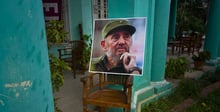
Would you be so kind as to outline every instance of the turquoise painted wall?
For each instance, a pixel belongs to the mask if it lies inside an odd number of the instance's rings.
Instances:
[[[93,24],[92,9],[92,0],[82,0],[82,20],[83,30],[83,34],[92,35],[93,29]]]
[[[155,1],[143,0],[116,0],[118,1],[112,0],[108,0],[108,12],[109,18],[116,18],[135,17],[147,17],[147,21],[146,38],[147,38],[145,42],[146,43],[145,48],[145,60],[143,72],[143,76],[135,76],[134,79],[132,91],[132,102],[131,107],[132,105],[132,111],[136,111],[138,101],[144,99],[150,95],[154,94],[151,91],[150,93],[146,92],[147,90],[142,91],[141,89],[148,87],[150,82],[151,72],[151,67],[152,51],[153,35],[154,15],[154,7]]]
[[[73,40],[79,40],[80,38],[79,34],[79,30],[78,25],[81,24],[82,24],[82,8],[81,1],[83,0],[69,0],[69,13],[70,19],[69,17],[70,25],[70,38]]]
[[[109,18],[113,18],[122,17],[120,18],[127,17],[134,17],[134,0],[108,0],[108,10],[109,8],[108,12],[109,10],[108,14]]]
[[[166,1],[162,0],[107,0],[110,2],[108,3],[109,11],[108,9],[109,18],[113,18],[134,17],[147,17],[146,41],[145,44],[145,60],[144,67],[143,71],[144,75],[140,77],[136,76],[134,77],[134,81],[132,91],[132,112],[140,111],[142,104],[149,101],[152,95],[152,98],[161,97],[163,93],[170,93],[171,84],[164,80],[165,67],[166,57],[166,52],[168,36],[169,19],[170,11],[170,6],[171,2],[170,0]]]
[[[41,1],[31,0],[15,0],[11,1],[7,0],[2,0],[0,6],[1,8],[0,13],[2,14],[0,20],[0,28],[1,32],[0,39],[0,62],[1,60],[0,69],[0,112],[54,112],[53,97],[50,76],[48,53],[46,39],[45,26],[43,14],[43,9]]]
[[[153,1],[143,0],[137,0],[136,2],[135,0],[134,11],[134,16],[137,17],[146,17],[147,19],[146,37],[145,42],[145,59],[143,73],[145,74],[141,77],[136,77],[134,78],[134,82],[133,91],[136,91],[149,85],[149,83],[151,76],[151,69],[152,51],[153,36],[154,18],[154,12],[155,4],[154,0]]]
[[[92,0],[69,0],[69,7],[70,23],[70,32],[72,40],[79,40],[80,38],[78,25],[81,24],[82,24],[83,30],[83,34],[92,35],[93,28],[92,24],[93,26],[92,7]]]
[[[168,33],[170,8],[171,0],[156,0],[155,9],[154,32],[153,49],[152,68],[152,72],[151,70],[152,75],[151,77],[151,81],[155,82],[156,81],[163,81],[164,79],[165,70],[166,56],[166,52],[168,36]]]
[[[177,10],[177,6],[178,0],[171,0],[170,13],[169,28],[168,36],[168,40],[172,40],[175,39],[175,35],[176,21]]]
[[[116,0],[118,1],[113,0],[109,0],[108,3],[108,14],[109,18],[118,18],[135,17],[147,17],[148,11],[148,7],[147,5],[148,1],[142,0],[143,1],[127,0]],[[147,74],[150,72],[149,66],[150,68],[150,59],[147,59],[144,61],[148,62],[148,66],[146,63],[144,66],[143,73],[144,71],[144,76],[139,77],[135,77],[134,80],[133,91],[134,91],[140,88],[145,87],[148,85],[149,81],[149,76],[151,75]],[[145,47],[145,49],[148,49],[148,50],[146,54],[148,54],[150,58],[151,56],[151,49]],[[152,42],[148,41],[147,41],[148,45]],[[149,33],[147,33],[147,36],[150,36]],[[143,8],[145,9],[147,10],[143,10]],[[148,21],[147,19],[147,23],[149,23]],[[146,38],[150,38],[152,37],[148,37]],[[148,30],[147,32],[149,32]],[[139,6],[141,7],[138,7]],[[149,25],[148,26],[149,28]]]
[[[219,4],[220,6],[220,1],[218,0],[211,0],[210,3],[210,7],[209,11],[207,27],[206,34],[204,49],[210,51],[211,53],[211,55],[213,59],[217,57],[220,57],[220,30],[219,32],[220,26],[220,15],[219,13],[220,9]]]

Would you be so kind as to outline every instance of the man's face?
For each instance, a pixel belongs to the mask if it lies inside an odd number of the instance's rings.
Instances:
[[[129,32],[125,31],[119,31],[112,33],[107,36],[102,42],[101,40],[101,45],[103,49],[106,53],[107,55],[113,57],[111,58],[118,57],[118,58],[125,52],[129,52],[130,47],[132,42],[131,34]]]

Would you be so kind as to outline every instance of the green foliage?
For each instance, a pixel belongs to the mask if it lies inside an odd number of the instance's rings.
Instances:
[[[48,47],[49,51],[52,44],[60,45],[63,42],[67,40],[68,40],[67,34],[69,33],[64,30],[64,23],[63,21],[59,21],[51,20],[53,21],[48,21],[46,24],[46,32]],[[68,70],[72,69],[68,66],[69,65],[62,60],[61,60],[57,57],[56,57],[51,53],[49,53],[50,64],[51,76],[52,83],[53,89],[54,92],[59,90],[59,88],[63,85],[64,81],[64,79],[63,75],[62,70]]]
[[[178,3],[177,13],[176,24],[176,30],[177,36],[179,33],[180,35],[182,31],[196,31],[202,33],[200,34],[204,34],[205,28],[206,19],[207,13],[207,7],[203,4],[207,4],[208,3],[202,0],[179,0]]]
[[[64,62],[65,61],[59,59],[59,58],[54,56],[53,54],[49,52],[50,67],[51,75],[51,79],[53,92],[59,91],[59,89],[64,83],[64,76],[62,72],[62,70],[71,70],[71,69],[68,65],[68,64]],[[46,23],[46,34],[47,38],[48,50],[49,51],[53,43],[54,44],[59,45],[63,42],[69,40],[69,38],[67,36],[68,33],[64,30],[64,25],[63,21],[55,21],[53,20]],[[57,106],[57,102],[56,104],[57,99],[54,99],[54,107],[56,112],[61,112],[61,111]]]
[[[213,92],[215,93],[212,93],[205,98],[199,100],[196,104],[192,105],[193,106],[185,110],[187,111],[184,112],[219,112],[220,100],[220,89],[217,90]]]
[[[53,55],[54,54],[49,54],[50,62],[51,79],[52,83],[53,91],[56,92],[54,91],[59,91],[59,89],[64,83],[64,77],[62,71],[63,70],[71,70],[71,69],[67,63],[66,63],[62,60],[61,60]]]
[[[194,61],[205,61],[210,59],[211,57],[211,55],[209,51],[201,51],[203,52],[199,52],[197,55],[193,55],[192,58]]]
[[[63,111],[59,109],[57,105],[57,100],[58,102],[59,98],[54,98],[54,102],[55,112],[61,112]]]
[[[217,70],[213,72],[208,72],[206,73],[200,78],[196,80],[190,79],[182,79],[179,83],[179,84],[174,90],[172,94],[168,96],[160,98],[156,101],[149,103],[151,104],[144,105],[141,111],[142,112],[171,112],[171,109],[175,106],[181,103],[185,99],[190,97],[197,101],[194,105],[183,112],[219,112],[220,100],[220,89],[219,89],[213,93],[209,94],[208,97],[204,98],[200,97],[200,95],[202,88],[206,87],[207,85],[212,84],[220,80],[220,74],[219,76],[220,70]],[[214,81],[213,80],[214,78],[218,79]]]
[[[66,41],[70,40],[68,36],[68,31],[67,33],[64,29],[64,22],[62,21],[50,20],[52,21],[48,21],[46,24],[46,28],[47,40],[49,47],[54,43],[59,45],[60,44],[65,41]]]
[[[83,56],[81,62],[82,65],[84,65],[88,64],[90,59],[91,49],[92,40],[91,35],[85,35],[87,34],[83,35],[84,46],[82,47],[84,48],[83,51]]]
[[[142,112],[170,112],[170,107],[171,109],[172,105],[176,105],[174,103],[170,102],[168,97],[164,97],[166,98],[161,98],[154,102],[152,102],[148,105],[144,105],[144,106],[141,111]]]
[[[190,60],[188,60],[184,57],[179,57],[177,58],[170,58],[166,66],[165,73],[166,78],[181,78],[183,77],[185,72],[190,70],[189,61]]]
[[[198,98],[199,95],[202,88],[201,83],[200,84],[198,80],[188,79],[184,79],[182,80],[181,80],[178,86],[178,88],[176,88],[175,93],[176,94],[178,94],[178,96],[181,96],[185,98],[191,97],[192,98]]]

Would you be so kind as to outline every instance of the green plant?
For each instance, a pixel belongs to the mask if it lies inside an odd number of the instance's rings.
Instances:
[[[83,46],[84,44],[83,49],[83,56],[81,62],[82,65],[85,66],[89,63],[90,59],[91,49],[92,42],[91,35],[85,35],[87,34],[83,35],[83,42],[84,42]]]
[[[59,91],[59,89],[64,83],[64,76],[62,72],[62,70],[71,70],[71,69],[68,64],[61,60],[52,53],[51,52],[48,52],[49,55],[50,64],[51,78],[53,92],[55,92]],[[48,50],[49,51],[50,51],[51,46],[54,44],[59,45],[63,42],[67,40],[68,40],[67,34],[69,33],[65,32],[64,27],[63,21],[48,21],[46,25],[46,34],[47,38]],[[61,112],[61,111],[57,106],[56,101],[58,100],[54,99],[54,107],[56,112]]]
[[[220,98],[220,89],[215,90],[213,93],[210,94],[206,97],[201,99],[196,103],[190,107],[185,110],[184,112],[219,112]]]
[[[194,68],[198,70],[202,70],[206,60],[209,60],[211,57],[210,52],[206,51],[201,51],[203,52],[199,52],[197,55],[193,55],[192,58],[194,61]]]
[[[178,87],[177,89],[176,87],[175,94],[177,94],[185,98],[191,97],[192,98],[198,98],[201,90],[202,90],[202,87],[201,82],[200,84],[198,80],[188,79],[184,79],[180,81]]]
[[[47,41],[49,46],[48,47],[50,48],[52,44],[58,44],[58,45],[62,43],[63,42],[68,41],[70,40],[68,34],[69,33],[64,30],[64,23],[63,21],[51,20],[52,21],[48,21],[46,24],[46,29]]]
[[[199,33],[204,34],[205,28],[206,19],[208,7],[204,7],[208,4],[206,1],[200,0],[179,0],[178,3],[177,13],[176,24],[176,34],[178,35],[182,33],[182,31],[192,31],[201,32]]]
[[[211,55],[209,51],[201,51],[203,52],[199,52],[197,55],[193,55],[192,58],[194,61],[205,61],[210,59],[211,57]]]
[[[188,60],[184,57],[180,57],[176,58],[170,58],[166,66],[165,72],[165,76],[168,78],[179,78],[183,77],[185,72],[190,70],[189,61],[190,60]]]
[[[71,69],[67,63],[62,60],[61,60],[53,55],[54,54],[49,53],[50,65],[51,76],[52,86],[54,92],[59,91],[59,89],[64,83],[64,76],[62,72],[62,70],[71,70]]]
[[[206,98],[200,97],[200,95],[202,88],[206,87],[210,84],[212,84],[215,82],[208,83],[206,82],[210,82],[209,80],[211,77],[214,78],[217,76],[220,77],[219,74],[219,70],[218,70],[214,72],[207,72],[207,74],[195,80],[191,79],[182,79],[172,93],[168,96],[159,98],[157,101],[154,101],[148,104],[144,105],[142,109],[141,108],[141,112],[171,112],[171,109],[173,109],[173,107],[179,104],[185,100],[185,99],[190,97],[196,101],[192,107],[190,107],[185,110],[182,111],[187,112],[218,112],[220,103],[220,89],[219,89],[213,93],[209,94]],[[217,82],[217,81],[218,80],[214,81]]]
[[[53,43],[54,44],[59,45],[63,42],[69,39],[68,38],[67,34],[69,33],[64,30],[64,25],[63,21],[59,21],[51,20],[46,23],[46,32],[48,47],[49,50],[47,51],[50,51],[50,49]],[[59,90],[59,88],[63,85],[64,81],[62,70],[68,70],[72,69],[68,66],[69,65],[62,60],[61,60],[57,57],[51,52],[49,52],[49,55],[50,63],[51,77],[53,89],[54,92]]]

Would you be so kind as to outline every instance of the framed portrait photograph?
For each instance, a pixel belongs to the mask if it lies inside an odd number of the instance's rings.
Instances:
[[[132,18],[125,18],[103,19],[98,19],[94,20],[93,26],[94,28],[91,54],[89,66],[89,72],[102,73],[124,75],[132,75],[143,76],[142,72],[144,64],[144,59],[146,32],[146,17],[134,17]]]

